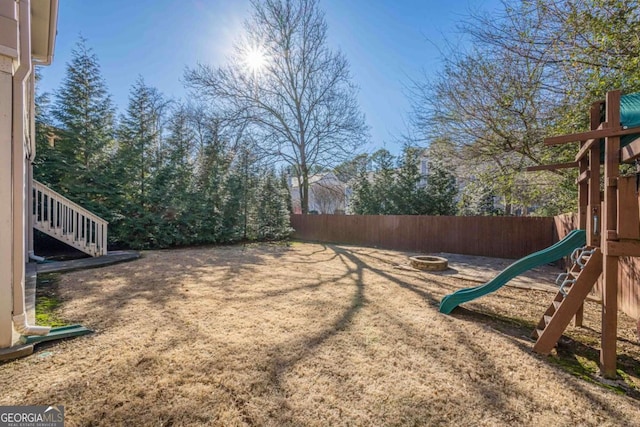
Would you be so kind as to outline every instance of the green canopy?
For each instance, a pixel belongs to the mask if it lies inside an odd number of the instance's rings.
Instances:
[[[640,126],[640,93],[634,93],[630,94],[621,96],[620,107],[621,110],[620,115],[620,119],[621,123],[624,128],[631,128]]]
[[[623,128],[629,128],[640,127],[640,93],[633,93],[621,96],[620,105],[620,121]],[[620,142],[621,148],[628,145],[640,136],[640,128],[638,134],[634,134],[622,136]],[[604,162],[604,140],[601,140],[600,146],[601,148],[601,162]],[[602,117],[602,121],[604,121],[604,117]]]

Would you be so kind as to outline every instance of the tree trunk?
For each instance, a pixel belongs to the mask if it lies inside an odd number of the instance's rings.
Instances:
[[[309,214],[309,189],[308,174],[308,170],[304,164],[301,168],[301,180],[300,184],[301,200],[301,208],[302,214]]]

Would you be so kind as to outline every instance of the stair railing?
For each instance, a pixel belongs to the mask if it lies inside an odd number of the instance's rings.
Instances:
[[[41,183],[33,179],[33,226],[38,230],[92,256],[107,255],[107,240],[108,222]]]

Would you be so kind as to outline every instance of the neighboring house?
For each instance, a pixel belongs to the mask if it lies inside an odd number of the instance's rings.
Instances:
[[[348,204],[347,189],[347,185],[338,179],[334,173],[329,172],[309,176],[309,213],[328,214],[344,214]],[[300,198],[300,186],[297,178],[289,177],[289,185],[292,201],[292,205],[294,213],[302,213]]]
[[[26,280],[26,265],[30,258],[37,258],[33,253],[33,229],[35,228],[93,256],[106,254],[107,223],[43,185],[33,180],[32,163],[36,154],[34,113],[35,65],[49,65],[52,61],[57,28],[58,0],[0,0],[0,257],[0,357],[15,352],[14,347],[20,335],[46,335],[50,328],[34,326],[33,310],[27,315],[25,284]]]
[[[428,150],[423,150],[423,151],[419,158],[421,179],[418,185],[420,188],[424,188],[427,183],[427,177],[429,170],[429,163]]]

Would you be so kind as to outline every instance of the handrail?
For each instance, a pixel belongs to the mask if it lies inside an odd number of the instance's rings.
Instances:
[[[107,240],[108,222],[36,180],[33,180],[33,210],[32,214],[34,227],[39,230],[92,256],[107,255]]]

